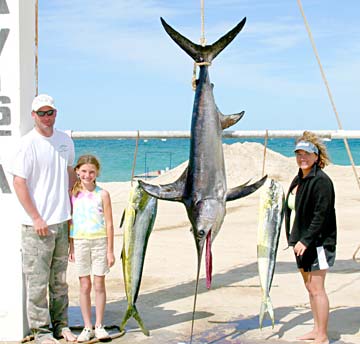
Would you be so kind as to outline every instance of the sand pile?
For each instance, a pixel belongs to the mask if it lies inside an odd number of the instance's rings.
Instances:
[[[260,178],[262,174],[264,155],[264,147],[261,143],[248,142],[244,142],[246,143],[224,144],[223,147],[228,187],[233,187],[244,183],[250,179],[254,181]],[[289,175],[295,175],[297,171],[296,162],[295,164],[294,158],[288,158],[280,154],[269,149],[266,150],[265,169],[265,174],[274,179],[285,182],[289,179]],[[160,184],[170,183],[179,177],[188,164],[188,160],[168,172],[150,181],[151,183]]]

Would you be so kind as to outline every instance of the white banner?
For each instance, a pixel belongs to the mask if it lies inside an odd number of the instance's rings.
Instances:
[[[33,122],[31,116],[31,102],[35,94],[35,71],[35,0],[0,0],[0,234],[3,239],[0,245],[0,258],[1,270],[7,283],[0,283],[0,341],[20,341],[28,331],[26,318],[24,293],[21,263],[20,225],[17,214],[19,205],[12,189],[12,177],[7,171],[11,163],[14,148],[21,136],[31,129]]]

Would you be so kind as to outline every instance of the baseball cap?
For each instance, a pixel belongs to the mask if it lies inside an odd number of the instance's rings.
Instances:
[[[41,107],[48,106],[56,110],[54,99],[50,96],[46,94],[41,94],[37,96],[36,96],[33,101],[32,104],[32,111],[38,111]]]
[[[312,143],[308,141],[299,141],[296,145],[294,152],[295,152],[299,150],[303,150],[309,153],[314,153],[318,155],[318,148]]]

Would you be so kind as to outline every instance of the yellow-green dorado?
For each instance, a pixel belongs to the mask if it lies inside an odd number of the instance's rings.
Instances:
[[[157,199],[146,193],[136,182],[130,191],[128,204],[123,215],[120,227],[123,227],[123,246],[121,255],[122,259],[123,274],[128,305],[125,315],[120,326],[122,332],[128,320],[132,317],[136,319],[143,333],[148,336],[149,332],[145,327],[141,318],[135,305],[138,295],[140,287],[144,262],[148,240],[153,228],[154,223],[157,211]]]
[[[272,322],[272,327],[274,327],[274,313],[270,297],[270,292],[275,268],[277,251],[281,226],[283,218],[284,202],[284,192],[280,183],[272,179],[267,179],[260,192],[259,221],[257,237],[257,250],[258,270],[259,274],[262,298],[259,320],[260,329],[261,329],[265,313],[268,312]]]

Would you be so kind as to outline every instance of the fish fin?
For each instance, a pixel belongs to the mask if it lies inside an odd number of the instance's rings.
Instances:
[[[126,211],[124,208],[124,211],[123,211],[119,226],[119,228],[121,228],[124,222],[125,217],[125,213]]]
[[[128,306],[127,310],[121,323],[120,327],[120,331],[123,331],[128,320],[132,317],[137,321],[141,329],[141,331],[145,334],[143,335],[149,336],[150,334],[148,330],[146,329],[140,316],[135,305],[130,305],[132,306]]]
[[[226,201],[230,201],[238,199],[246,196],[254,192],[263,185],[267,178],[267,175],[266,175],[258,181],[250,185],[241,185],[237,187],[231,189],[227,191],[226,197]]]
[[[155,185],[149,184],[139,180],[139,184],[143,190],[152,196],[157,198],[172,201],[177,201],[182,202],[184,193],[187,174],[188,169],[187,167],[179,178],[179,179],[172,183],[163,185]]]
[[[221,123],[222,129],[226,129],[235,124],[243,117],[245,112],[243,111],[239,113],[228,115],[224,115],[219,111],[218,111]]]
[[[194,43],[182,35],[165,22],[165,20],[161,17],[161,22],[165,30],[168,34],[174,41],[177,44],[190,56],[194,59],[195,62],[210,62],[232,41],[241,30],[245,24],[247,18],[245,18],[231,30],[223,36],[217,41],[213,44],[204,46]]]
[[[260,311],[259,320],[259,325],[260,329],[262,329],[262,325],[265,315],[266,311],[268,313],[271,319],[272,323],[272,328],[274,328],[274,324],[275,320],[274,316],[274,312],[270,296],[269,296],[262,300]]]

